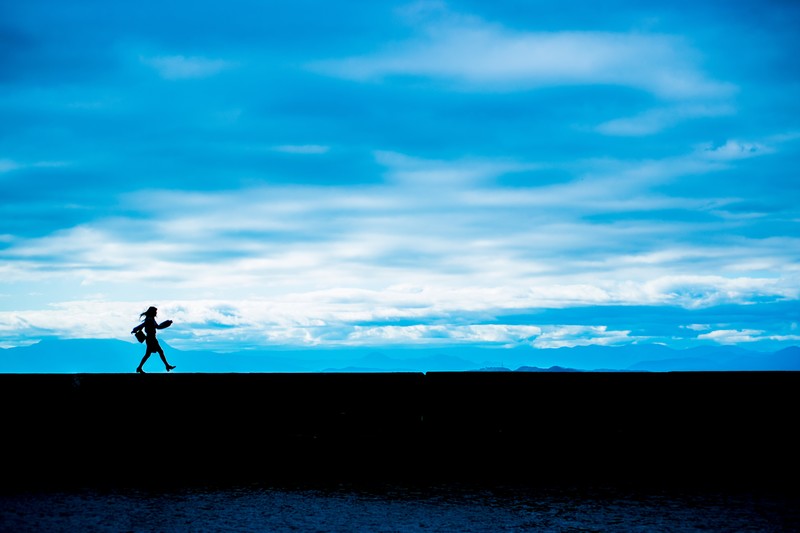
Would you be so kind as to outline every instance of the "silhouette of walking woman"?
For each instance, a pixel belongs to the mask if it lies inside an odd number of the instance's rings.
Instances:
[[[157,307],[151,306],[144,312],[140,314],[140,318],[145,317],[143,322],[132,329],[131,334],[135,334],[143,329],[146,335],[145,341],[146,345],[146,351],[139,365],[136,370],[137,373],[144,373],[143,366],[153,352],[158,353],[166,368],[167,373],[176,367],[169,364],[159,343],[156,336],[156,330],[167,328],[173,323],[171,319],[158,324],[155,319],[157,312]]]

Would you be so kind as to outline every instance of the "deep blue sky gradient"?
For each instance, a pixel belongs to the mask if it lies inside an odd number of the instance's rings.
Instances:
[[[21,346],[45,337],[128,339],[141,311],[154,304],[176,325],[163,335],[176,347],[226,350],[284,346],[533,346],[541,349],[593,344],[738,345],[759,351],[799,345],[800,249],[800,58],[800,4],[780,1],[612,2],[467,1],[431,2],[129,2],[28,0],[0,5],[0,347]]]

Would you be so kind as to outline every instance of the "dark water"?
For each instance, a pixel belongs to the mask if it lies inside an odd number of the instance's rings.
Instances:
[[[99,489],[39,490],[0,495],[0,530],[12,532],[35,531],[72,532],[95,531],[124,532],[217,531],[408,532],[599,531],[642,532],[665,531],[785,532],[800,530],[800,498],[791,493],[773,494],[748,491],[694,490],[628,490],[621,488],[520,487],[506,486],[486,487],[449,484],[445,485],[329,486],[227,486],[162,489]]]

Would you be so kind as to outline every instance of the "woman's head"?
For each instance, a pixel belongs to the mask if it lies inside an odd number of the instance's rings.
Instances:
[[[157,308],[153,306],[151,306],[144,312],[140,314],[140,319],[142,316],[149,317],[155,317],[157,314]]]

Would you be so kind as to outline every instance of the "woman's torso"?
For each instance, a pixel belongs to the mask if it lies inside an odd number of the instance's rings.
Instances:
[[[150,337],[155,338],[156,333],[157,325],[156,321],[154,317],[147,317],[144,322],[144,330],[147,336]]]

